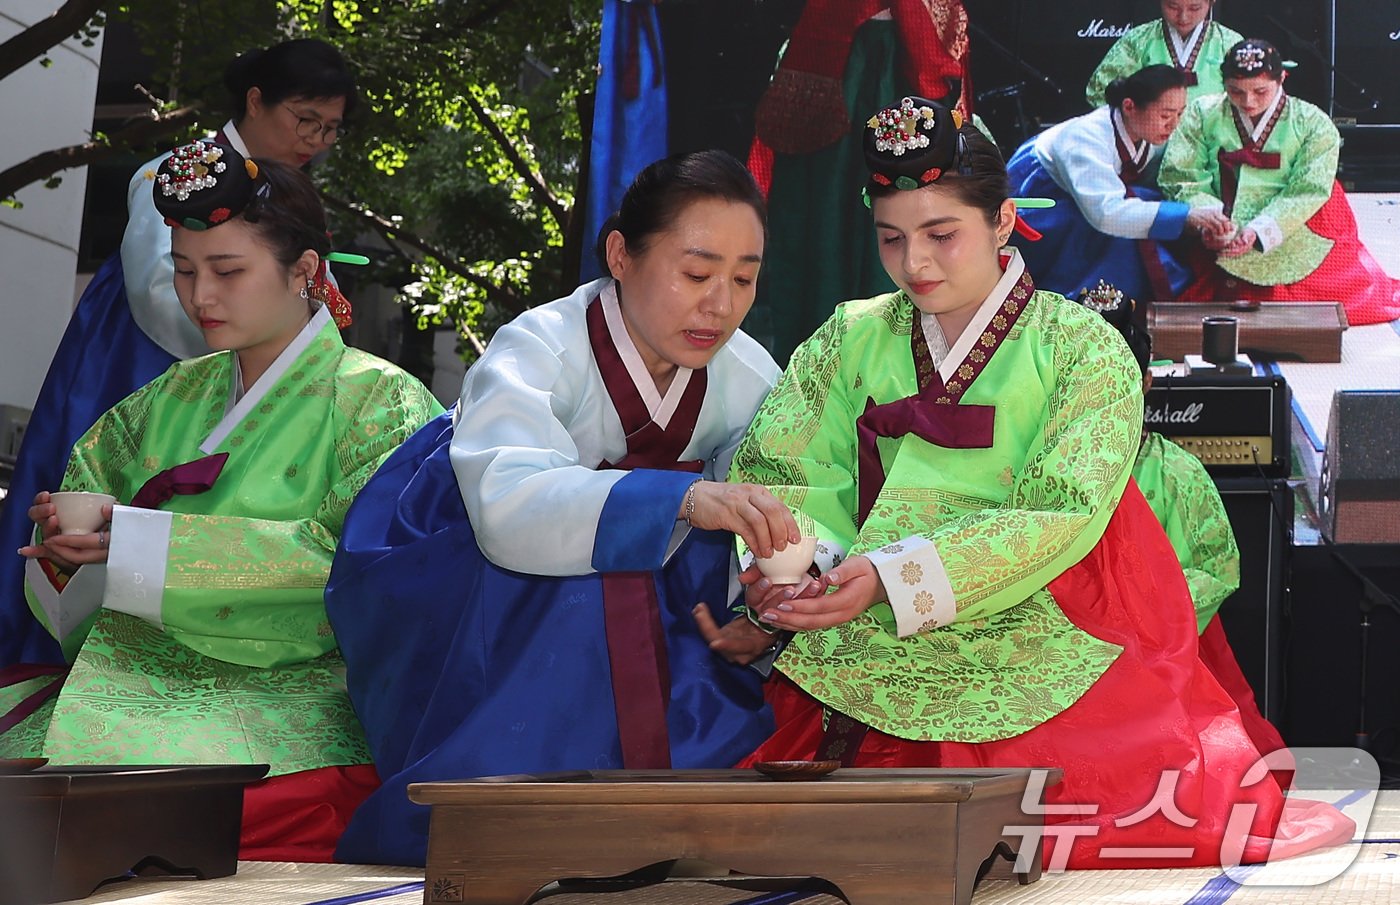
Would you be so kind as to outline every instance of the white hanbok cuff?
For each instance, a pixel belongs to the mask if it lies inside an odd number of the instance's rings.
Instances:
[[[1248,228],[1254,229],[1263,252],[1267,252],[1279,246],[1284,240],[1284,234],[1278,222],[1272,217],[1265,215],[1259,215],[1250,222]]]
[[[948,576],[935,545],[923,537],[907,537],[901,540],[864,553],[875,567],[884,585],[896,622],[897,635],[905,637],[946,625],[954,621],[957,615],[956,602]]]
[[[116,505],[112,517],[105,597],[103,603],[106,608],[136,616],[163,628],[161,613],[172,525],[172,512]]]

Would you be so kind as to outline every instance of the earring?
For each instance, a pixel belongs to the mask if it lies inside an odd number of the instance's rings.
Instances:
[[[299,294],[300,298],[305,301],[309,301],[310,296],[309,291],[307,287],[300,288]]]

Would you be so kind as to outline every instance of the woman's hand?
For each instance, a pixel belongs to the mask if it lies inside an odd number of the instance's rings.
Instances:
[[[736,664],[746,665],[757,659],[776,643],[777,637],[753,624],[750,620],[738,615],[721,628],[716,623],[706,603],[700,603],[693,610],[693,616],[702,637],[713,652]]]
[[[1226,258],[1238,257],[1248,252],[1254,247],[1257,240],[1257,232],[1251,228],[1247,228],[1237,233],[1239,234],[1220,250],[1219,256]]]
[[[694,507],[689,519],[691,526],[709,530],[726,530],[738,535],[757,556],[770,557],[775,549],[784,549],[788,543],[799,543],[801,535],[795,520],[785,504],[772,495],[769,490],[762,485],[718,482],[700,480],[694,484]],[[679,517],[684,518],[686,506],[683,502]]]
[[[1224,244],[1235,230],[1234,224],[1221,210],[1213,208],[1194,208],[1189,211],[1186,217],[1186,226],[1200,234],[1203,241],[1208,245],[1213,241]]]
[[[50,560],[58,569],[71,574],[82,565],[107,562],[110,524],[113,508],[110,504],[101,508],[105,523],[99,531],[80,535],[62,535],[54,505],[47,490],[37,493],[28,512],[30,519],[39,527],[42,539],[40,544],[21,547],[18,551],[19,555],[29,558],[42,558]]]
[[[795,597],[810,597],[825,592],[826,586],[821,581],[806,574],[798,584],[788,584],[776,585],[762,573],[756,564],[752,564],[738,575],[738,579],[745,587],[745,605],[758,616],[780,603]]]
[[[876,603],[888,599],[883,584],[872,562],[864,556],[855,556],[847,559],[798,594],[773,604],[761,612],[759,617],[764,623],[780,629],[798,631],[828,628],[852,620]],[[838,589],[829,593],[819,593],[830,588]]]

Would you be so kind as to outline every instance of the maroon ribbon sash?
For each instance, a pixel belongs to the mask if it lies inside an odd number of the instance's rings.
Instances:
[[[1238,188],[1241,167],[1246,165],[1261,169],[1279,169],[1281,165],[1281,155],[1277,152],[1265,152],[1248,148],[1232,151],[1218,151],[1222,190],[1222,199],[1226,216],[1231,216]]]
[[[916,394],[878,406],[868,397],[864,412],[856,419],[858,448],[858,524],[863,524],[884,485],[886,476],[877,446],[878,437],[903,437],[911,433],[934,445],[955,449],[991,448],[994,441],[995,406],[958,403],[970,385],[975,381],[1013,326],[1035,288],[1028,272],[1024,272],[946,386],[933,363],[917,307],[912,310],[911,348],[920,389]]]
[[[145,482],[132,499],[130,505],[137,508],[155,509],[176,495],[193,495],[205,492],[212,488],[230,455],[225,452],[204,457],[163,470]]]
[[[669,735],[666,720],[670,689],[669,664],[654,577],[649,571],[608,572],[601,575],[605,634],[608,648],[613,695],[624,769],[670,769]],[[624,429],[628,452],[618,463],[601,462],[596,470],[648,468],[701,473],[704,460],[679,461],[695,430],[708,383],[705,369],[693,371],[667,429],[655,424],[609,333],[601,301],[595,298],[587,308],[586,317],[591,347],[606,388]]]
[[[32,664],[16,664],[0,670],[0,687],[7,687],[41,676],[55,677],[36,691],[27,696],[8,712],[0,717],[0,736],[21,722],[34,712],[46,701],[58,693],[68,673],[67,666]]]

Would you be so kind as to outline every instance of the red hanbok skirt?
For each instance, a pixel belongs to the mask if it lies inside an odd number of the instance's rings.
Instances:
[[[1350,325],[1363,325],[1393,321],[1400,316],[1400,282],[1388,276],[1361,242],[1355,218],[1341,185],[1335,181],[1328,202],[1305,224],[1307,229],[1334,242],[1334,246],[1315,271],[1295,283],[1266,286],[1249,283],[1227,273],[1216,264],[1213,253],[1205,252],[1192,262],[1197,278],[1181,293],[1182,301],[1246,300],[1307,302],[1320,301],[1343,303]]]
[[[1349,841],[1355,823],[1326,803],[1289,801],[1266,771],[1248,783],[1241,782],[1262,757],[1239,706],[1202,661],[1188,588],[1170,543],[1135,483],[1131,481],[1100,542],[1085,558],[1048,586],[1066,615],[1084,631],[1123,647],[1119,657],[1083,697],[1060,714],[1020,736],[984,743],[907,741],[870,729],[854,762],[862,767],[1060,767],[1064,780],[1044,793],[1046,805],[1086,805],[1093,813],[1046,814],[1045,862],[1048,867],[1093,868],[1180,867],[1261,862]],[[778,727],[774,735],[743,762],[814,758],[823,736],[821,703],[781,676],[768,687]],[[1256,731],[1282,742],[1255,709]]]
[[[277,776],[249,785],[245,790],[239,853],[239,860],[314,862],[331,862],[337,844],[355,810],[381,783],[373,765],[359,765],[322,768]]]

